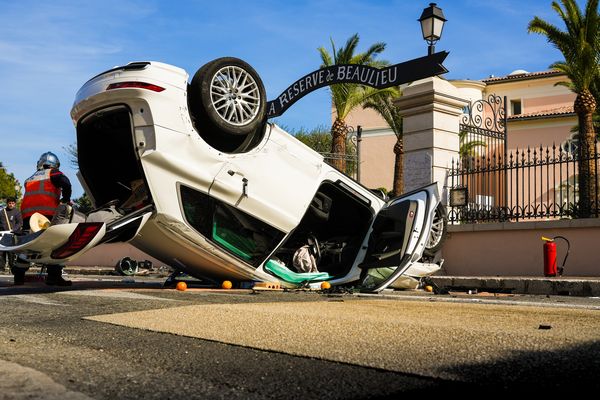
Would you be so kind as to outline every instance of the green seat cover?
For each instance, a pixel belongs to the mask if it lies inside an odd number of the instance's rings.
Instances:
[[[308,281],[321,281],[326,280],[332,278],[327,272],[305,273],[297,273],[290,270],[286,266],[275,260],[271,259],[265,263],[265,269],[271,272],[283,280],[287,282],[294,283],[302,283]]]

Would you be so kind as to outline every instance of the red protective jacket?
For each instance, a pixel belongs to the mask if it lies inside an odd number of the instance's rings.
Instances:
[[[61,189],[55,186],[51,180],[51,176],[55,174],[63,174],[59,170],[45,169],[38,171],[25,181],[25,194],[21,206],[22,217],[27,218],[37,212],[51,219],[54,214],[59,203],[61,193]]]

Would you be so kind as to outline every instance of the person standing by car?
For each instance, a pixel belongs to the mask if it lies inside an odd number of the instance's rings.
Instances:
[[[23,222],[21,214],[18,208],[16,208],[16,198],[12,197],[8,197],[6,200],[6,207],[0,211],[0,231],[11,232],[17,234],[21,233]],[[11,260],[12,254],[6,252],[0,253],[0,261],[3,270],[7,264],[12,267],[12,263]]]
[[[6,208],[3,209],[0,216],[0,231],[10,231],[14,233],[20,233],[23,225],[23,221],[21,213],[16,207],[16,198],[12,197],[8,197],[6,200]]]
[[[70,198],[72,191],[70,180],[59,170],[60,162],[57,156],[51,152],[46,152],[41,155],[37,165],[37,171],[24,182],[25,192],[21,206],[21,210],[25,227],[28,228],[30,219],[34,213],[39,213],[51,220],[57,212],[58,208],[62,205],[67,206],[70,202]],[[72,282],[62,278],[62,265],[47,265],[47,275],[46,282],[48,285],[71,286]],[[13,268],[14,280],[15,285],[19,285],[24,283],[24,278],[27,268]]]

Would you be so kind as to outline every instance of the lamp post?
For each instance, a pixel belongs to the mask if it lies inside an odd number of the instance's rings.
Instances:
[[[441,38],[441,36],[444,24],[447,21],[444,16],[441,8],[437,7],[436,3],[430,3],[428,7],[424,9],[421,16],[418,21],[420,22],[424,40],[429,43],[428,50],[428,55],[434,54],[435,50],[434,44]]]

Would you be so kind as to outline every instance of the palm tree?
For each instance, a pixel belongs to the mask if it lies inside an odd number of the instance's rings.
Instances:
[[[376,89],[356,84],[344,83],[330,86],[332,102],[336,112],[336,118],[331,128],[332,142],[331,152],[334,156],[333,166],[342,171],[345,171],[345,162],[343,158],[346,153],[346,137],[348,130],[345,120],[350,112],[378,93],[394,92],[392,88],[382,89]],[[332,55],[323,47],[318,48],[322,61],[321,68],[334,65],[353,64],[366,65],[379,68],[388,64],[387,62],[374,59],[385,49],[386,44],[382,42],[372,45],[366,52],[355,54],[359,39],[358,34],[353,34],[342,48],[336,50],[335,43],[331,39]]]
[[[564,23],[566,30],[562,30],[536,16],[529,24],[528,31],[544,35],[550,43],[562,53],[564,60],[553,63],[550,67],[564,72],[571,81],[558,83],[569,88],[576,94],[574,109],[578,116],[579,130],[579,156],[578,169],[580,208],[582,218],[591,216],[591,203],[597,204],[595,183],[597,174],[595,162],[592,158],[595,153],[595,138],[593,116],[597,106],[595,99],[590,89],[599,75],[598,61],[600,54],[600,15],[598,11],[599,0],[588,0],[584,11],[580,9],[575,0],[561,0],[562,6],[556,1],[552,1],[552,7]]]
[[[395,156],[393,191],[395,196],[402,194],[404,190],[403,162],[404,161],[402,119],[399,107],[393,103],[395,99],[402,95],[400,90],[396,88],[391,88],[395,91],[391,93],[381,93],[372,97],[364,103],[364,107],[375,110],[385,120],[397,137],[397,141],[393,149]]]
[[[481,140],[469,140],[468,135],[468,131],[464,130],[458,132],[459,142],[459,158],[461,161],[463,169],[470,169],[474,168],[475,160],[476,155],[477,157],[477,151],[479,147],[486,148],[487,144]]]

